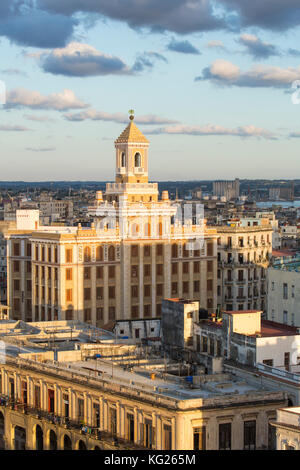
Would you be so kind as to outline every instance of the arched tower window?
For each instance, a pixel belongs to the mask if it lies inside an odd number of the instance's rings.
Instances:
[[[121,167],[126,167],[126,156],[125,152],[122,152],[121,157]]]
[[[141,155],[138,151],[135,155],[135,167],[141,167]]]

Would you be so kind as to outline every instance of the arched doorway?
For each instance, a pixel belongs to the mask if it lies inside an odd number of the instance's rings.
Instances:
[[[65,435],[64,438],[64,450],[72,450],[72,443],[70,437],[67,435]]]
[[[78,450],[87,450],[87,448],[85,444],[81,439],[78,444]]]
[[[56,433],[52,430],[50,430],[49,437],[49,450],[57,450],[57,438]]]
[[[293,400],[290,398],[288,398],[288,407],[293,407],[294,405],[293,404]]]
[[[0,413],[0,450],[4,450],[5,448],[5,442],[4,438],[5,434],[5,421],[4,417],[2,413]]]
[[[26,430],[23,428],[19,426],[15,426],[14,435],[14,449],[17,450],[25,450],[26,448]]]
[[[39,425],[37,425],[36,428],[36,450],[43,450],[43,431]]]

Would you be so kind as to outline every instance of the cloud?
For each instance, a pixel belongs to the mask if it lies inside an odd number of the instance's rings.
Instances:
[[[144,52],[143,54],[139,54],[134,64],[131,69],[131,73],[138,73],[148,69],[148,70],[153,68],[156,61],[159,61],[167,63],[167,59],[161,54],[154,52]]]
[[[132,67],[130,67],[121,59],[117,57],[102,53],[90,45],[77,42],[72,42],[64,48],[59,48],[47,51],[42,51],[26,54],[26,56],[37,60],[42,69],[46,72],[56,75],[62,75],[72,77],[103,76],[110,75],[133,75],[148,69],[152,69],[156,61],[167,62],[167,59],[162,55],[153,51],[143,53],[138,55]]]
[[[32,130],[24,126],[12,125],[0,125],[0,131],[11,132],[9,131],[16,132],[21,132],[30,131]]]
[[[53,147],[35,147],[37,148],[31,147],[26,148],[27,151],[36,152],[49,152],[57,150]]]
[[[178,41],[173,38],[169,44],[168,44],[167,48],[171,51],[187,54],[194,54],[199,55],[200,51],[195,47],[187,40],[182,41]]]
[[[88,107],[89,105],[78,99],[72,90],[65,89],[60,93],[53,93],[47,96],[40,93],[41,92],[27,90],[23,88],[18,88],[7,93],[6,105],[5,106],[6,109],[17,108],[44,109],[62,111],[66,111],[72,109],[79,109]]]
[[[202,75],[195,78],[195,81],[209,80],[216,84],[226,86],[251,87],[264,87],[285,88],[291,85],[293,81],[300,79],[300,66],[297,68],[290,67],[286,68],[282,68],[274,66],[262,65],[254,65],[250,70],[243,72],[235,65],[230,62],[223,60],[216,60],[213,64],[202,71]]]
[[[23,118],[27,120],[38,122],[54,122],[55,120],[46,116],[41,116],[29,115],[25,114],[24,116],[23,114]]]
[[[210,48],[214,48],[223,50],[227,50],[226,49],[222,41],[220,40],[213,40],[209,42],[205,45],[205,47]]]
[[[141,28],[145,27],[151,30],[160,32],[167,30],[182,34],[199,31],[208,31],[221,28],[225,26],[224,20],[217,15],[210,0],[142,0],[113,0],[74,0],[64,1],[58,0],[38,0],[38,6],[50,12],[67,15],[71,15],[77,12],[82,12],[97,13],[111,19],[126,22],[131,28]]]
[[[27,77],[27,76],[26,72],[22,71],[18,69],[15,69],[11,68],[9,69],[5,69],[1,71],[2,74],[7,75],[17,75]]]
[[[65,47],[66,48],[54,49],[53,51],[45,53],[40,56],[40,65],[44,71],[57,75],[73,76],[77,77],[92,76],[115,74],[130,74],[130,69],[122,60],[117,57],[104,54],[88,44],[83,44],[76,42],[72,42]]]
[[[291,138],[300,138],[300,132],[291,132],[288,137]]]
[[[14,43],[20,45],[44,48],[45,47],[59,47],[64,46],[74,33],[74,29],[79,22],[75,18],[66,16],[61,14],[51,13],[35,8],[34,3],[30,0],[1,0],[0,17],[0,36],[5,36]]]
[[[274,140],[277,137],[271,132],[265,129],[256,127],[252,125],[246,126],[241,126],[233,129],[229,129],[222,126],[216,125],[208,124],[204,126],[193,126],[181,125],[169,126],[155,129],[151,131],[147,132],[147,134],[178,134],[183,135],[206,136],[234,136],[246,138],[254,137]]]
[[[249,54],[256,58],[267,58],[271,56],[276,56],[280,55],[280,51],[273,45],[263,41],[256,36],[251,34],[243,34],[238,40],[239,43],[245,46]]]
[[[229,16],[228,21],[230,23],[230,16],[234,15],[235,18],[240,27],[254,26],[271,30],[284,31],[299,25],[300,23],[300,5],[299,0],[218,0],[218,2],[226,8]]]
[[[121,113],[109,113],[101,111],[97,111],[91,108],[87,110],[79,113],[70,113],[64,114],[65,119],[74,122],[81,122],[86,120],[103,121],[110,121],[124,124],[128,123],[128,115]],[[169,124],[173,124],[179,122],[174,120],[162,118],[162,117],[150,114],[136,117],[135,122],[146,125],[153,125],[162,124],[160,125]]]
[[[286,53],[292,56],[296,57],[300,57],[300,50],[292,49],[294,48],[289,48]]]

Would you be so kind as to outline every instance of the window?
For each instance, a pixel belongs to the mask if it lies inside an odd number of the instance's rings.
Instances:
[[[177,258],[178,256],[178,246],[176,244],[172,244],[172,258]]]
[[[189,292],[189,282],[183,282],[183,292],[184,294],[188,294]]]
[[[132,266],[131,267],[131,277],[133,278],[137,278],[138,276],[138,266],[134,265]]]
[[[67,268],[66,271],[66,280],[72,280],[72,268]]]
[[[289,352],[285,352],[284,355],[284,365],[286,370],[289,371],[290,367],[289,368],[290,362],[290,354]]]
[[[84,300],[90,300],[91,298],[91,289],[89,288],[84,288]]]
[[[256,446],[256,423],[255,419],[250,421],[245,421],[244,424],[244,450],[255,450]]]
[[[99,321],[103,320],[103,307],[98,307],[96,310],[96,320]]]
[[[171,291],[172,295],[176,295],[177,294],[178,288],[177,282],[172,282],[171,287]]]
[[[137,257],[138,255],[138,245],[132,245],[131,248],[131,257]]]
[[[138,296],[138,286],[134,285],[132,286],[131,287],[131,297],[133,298],[137,298]]]
[[[96,296],[97,300],[99,300],[103,299],[103,287],[97,287],[96,290]]]
[[[144,285],[144,297],[150,297],[151,295],[151,285]]]
[[[288,299],[288,286],[285,282],[283,285],[283,299]]]
[[[172,450],[172,430],[170,425],[168,425],[164,424],[163,429],[163,450]]]
[[[197,262],[194,262],[194,273],[199,273],[200,271],[200,264],[197,260]]]
[[[66,252],[65,250],[66,256],[66,262],[68,263],[72,263],[73,259],[73,252],[72,248],[66,248]]]
[[[231,450],[231,423],[221,423],[223,424],[219,424],[219,450]]]
[[[85,267],[84,270],[84,279],[87,280],[91,279],[91,268],[89,267]]]
[[[178,270],[178,264],[176,263],[172,263],[172,274],[177,274]]]
[[[162,275],[163,273],[163,264],[157,264],[156,267],[156,272],[157,276]]]
[[[96,269],[96,275],[97,279],[102,279],[103,277],[103,268],[102,266],[98,266]]]
[[[200,290],[200,282],[198,281],[194,281],[194,292],[199,292]]]
[[[184,262],[183,265],[183,272],[184,274],[188,274],[189,272],[189,264],[188,262]]]
[[[71,302],[72,300],[72,289],[66,289],[66,300],[67,302]]]
[[[145,264],[144,267],[144,275],[145,277],[149,277],[151,274],[151,265],[149,264]]]
[[[84,400],[80,398],[78,398],[77,405],[78,415],[78,419],[79,421],[83,421],[84,419]]]
[[[206,450],[206,427],[204,426],[198,428],[194,428],[193,433],[193,437],[194,445],[193,449],[196,450]]]
[[[115,250],[114,246],[110,246],[108,250],[108,257],[109,261],[114,261],[115,259]]]
[[[91,260],[91,248],[89,247],[85,247],[84,250],[84,262],[90,262]]]
[[[84,310],[84,321],[87,322],[91,321],[91,309],[89,308],[85,309]]]
[[[207,246],[207,256],[213,256],[213,243],[208,243]]]
[[[163,254],[163,245],[159,244],[158,246],[157,244],[157,256],[162,256]]]
[[[163,294],[163,284],[157,284],[156,289],[157,296],[162,296]]]
[[[115,278],[115,266],[109,266],[108,269],[108,276],[110,279]]]
[[[136,306],[132,306],[132,309],[131,314],[132,318],[138,318],[138,307]]]
[[[125,152],[122,152],[121,157],[121,167],[124,167],[122,168],[126,167],[126,156]]]
[[[145,305],[144,308],[144,316],[147,317],[151,317],[151,306],[149,305]]]
[[[15,242],[14,244],[13,242],[13,256],[20,256],[20,246],[19,242]]]
[[[273,359],[266,359],[262,361],[263,363],[264,364],[268,366],[271,366],[272,368],[273,364]]]
[[[109,320],[114,320],[115,318],[115,308],[114,306],[110,306],[109,309]]]
[[[287,311],[283,311],[283,323],[286,324],[288,323],[288,313]]]
[[[213,261],[207,261],[207,272],[212,273],[213,271]]]
[[[141,157],[140,153],[137,152],[135,155],[134,160],[134,166],[137,167],[141,167]]]
[[[276,430],[275,426],[272,426],[269,422],[268,427],[268,450],[276,450]]]
[[[99,261],[103,261],[103,247],[101,246],[97,246],[96,251],[96,260]]]
[[[144,257],[150,257],[151,255],[151,246],[149,245],[145,245],[144,248]]]
[[[115,297],[115,286],[109,286],[109,299],[114,299]]]

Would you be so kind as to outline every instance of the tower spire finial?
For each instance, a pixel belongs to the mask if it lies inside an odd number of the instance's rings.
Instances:
[[[133,121],[135,116],[134,115],[134,110],[132,109],[130,110],[129,111],[129,118],[132,122]]]

